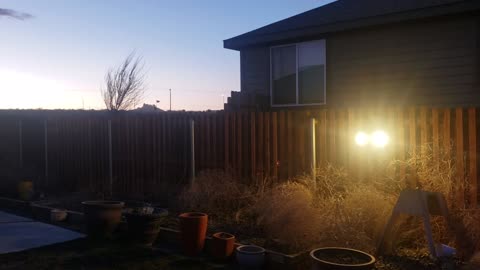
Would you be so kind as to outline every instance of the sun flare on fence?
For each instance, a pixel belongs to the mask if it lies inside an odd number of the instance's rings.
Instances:
[[[386,146],[389,142],[389,137],[385,131],[381,130],[376,130],[378,131],[373,132],[371,136],[371,142],[373,145],[374,146],[378,148],[382,148]]]
[[[362,147],[367,145],[369,142],[369,135],[364,132],[358,132],[356,136],[355,137],[355,141],[357,145],[362,146]]]
[[[361,131],[356,134],[355,138],[355,142],[358,146],[363,147],[369,144],[377,148],[383,148],[390,143],[390,138],[386,132],[382,130],[377,130],[370,134],[370,135],[365,132]]]

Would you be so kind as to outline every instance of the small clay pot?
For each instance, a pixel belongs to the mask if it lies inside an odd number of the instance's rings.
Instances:
[[[51,222],[61,222],[66,220],[67,216],[67,212],[66,210],[58,209],[52,209],[50,212],[50,218]]]
[[[211,242],[211,253],[215,260],[227,260],[232,254],[234,250],[235,238],[235,236],[231,234],[223,232],[218,232],[213,235]]]
[[[110,238],[120,222],[121,221],[122,211],[124,204],[123,202],[115,201],[86,201],[83,202],[86,224],[87,233],[90,238],[97,239],[101,239]]]
[[[236,257],[237,261],[241,266],[246,267],[249,269],[253,269],[262,267],[264,265],[265,261],[265,249],[261,247],[252,245],[243,245],[245,246],[241,246],[237,247]]]
[[[185,254],[189,256],[194,256],[199,255],[202,251],[204,247],[206,235],[208,220],[208,215],[204,213],[198,213],[195,212],[191,213],[184,213],[179,216],[180,222],[180,230],[182,243],[182,247]]]
[[[33,199],[34,193],[34,189],[33,182],[29,180],[23,180],[18,183],[18,191],[19,197],[21,200],[30,201]]]

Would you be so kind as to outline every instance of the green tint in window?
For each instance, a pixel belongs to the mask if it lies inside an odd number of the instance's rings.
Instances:
[[[275,105],[279,105],[296,104],[296,45],[291,45],[293,46],[277,47],[272,49],[272,103]]]
[[[298,89],[299,97],[298,104],[321,104],[325,103],[325,41],[325,40],[298,44]]]

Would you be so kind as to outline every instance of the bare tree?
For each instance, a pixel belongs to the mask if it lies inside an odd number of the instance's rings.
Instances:
[[[145,74],[143,71],[142,57],[135,57],[135,53],[131,53],[120,66],[108,70],[105,76],[105,88],[102,88],[101,92],[107,109],[112,111],[125,110],[132,108],[141,101],[145,92]]]

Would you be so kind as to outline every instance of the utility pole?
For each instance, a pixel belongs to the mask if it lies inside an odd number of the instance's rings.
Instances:
[[[195,145],[194,132],[195,134],[194,127],[194,120],[192,119],[190,119],[190,185],[191,187],[194,183],[195,181]]]
[[[171,110],[171,89],[169,89],[170,105],[170,112]]]

